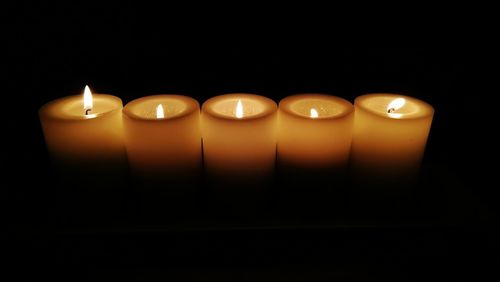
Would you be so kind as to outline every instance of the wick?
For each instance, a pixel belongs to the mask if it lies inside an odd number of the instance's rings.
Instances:
[[[393,108],[391,108],[387,110],[387,113],[392,113],[396,110]]]
[[[85,115],[88,115],[89,113],[92,109],[86,109],[85,111]]]

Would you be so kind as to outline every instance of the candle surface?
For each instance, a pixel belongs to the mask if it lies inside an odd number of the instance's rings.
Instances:
[[[308,169],[317,169],[339,167],[345,166],[349,158],[352,134],[352,126],[354,115],[353,107],[351,103],[341,98],[333,96],[320,94],[302,94],[290,96],[281,100],[279,107],[278,130],[278,158],[280,165]]]
[[[369,94],[361,96],[355,99],[355,116],[352,147],[352,159],[353,165],[358,175],[389,182],[394,181],[403,181],[414,179],[418,171],[424,152],[433,117],[434,109],[428,104],[415,98],[396,94],[385,94]]]
[[[56,174],[58,194],[64,201],[68,201],[69,209],[75,208],[77,213],[100,217],[117,211],[118,199],[122,190],[127,169],[127,161],[123,135],[122,110],[122,102],[120,98],[106,94],[94,94],[86,87],[83,95],[70,96],[54,100],[42,106],[39,111],[39,115],[47,148],[49,152]]]
[[[178,95],[154,95],[137,99],[130,102],[124,107],[123,113],[125,136],[125,140],[130,167],[140,177],[160,179],[161,178],[174,180],[184,176],[192,176],[201,169],[201,136],[199,124],[200,113],[199,102],[189,97]]]
[[[230,94],[213,97],[205,102],[202,106],[201,123],[205,168],[209,174],[228,178],[247,177],[258,177],[271,174],[274,170],[276,154],[276,134],[277,106],[275,102],[270,99],[257,95],[256,94]]]
[[[69,164],[81,164],[90,162],[95,166],[102,166],[106,164],[115,162],[120,163],[126,161],[122,123],[122,101],[117,97],[105,94],[93,94],[91,110],[84,103],[83,95],[78,95],[61,98],[48,103],[40,108],[39,115],[47,147],[52,157],[57,160]]]

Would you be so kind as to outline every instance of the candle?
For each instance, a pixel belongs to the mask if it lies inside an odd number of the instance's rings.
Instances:
[[[311,169],[318,170],[333,168],[341,168],[346,165],[349,159],[352,135],[352,125],[354,117],[354,109],[352,104],[346,100],[334,96],[318,94],[304,94],[287,97],[279,102],[278,128],[278,160],[281,166],[290,167],[307,170]]]
[[[70,96],[58,99],[48,103],[40,108],[39,114],[46,143],[50,155],[59,165],[72,167],[77,166],[87,169],[100,169],[111,170],[126,163],[126,156],[123,138],[122,119],[122,102],[120,98],[105,94],[92,94],[86,85],[84,95]]]
[[[277,106],[275,102],[268,98],[252,94],[228,94],[211,98],[202,105],[201,123],[205,168],[209,175],[225,180],[243,178],[247,179],[251,178],[255,180],[270,175],[274,171],[276,154],[276,134]]]
[[[381,183],[401,183],[410,182],[415,179],[423,156],[432,121],[434,110],[429,104],[415,98],[394,94],[369,94],[355,98],[355,117],[353,133],[352,154],[353,166],[360,180],[373,181]]]
[[[90,220],[94,222],[105,219],[119,211],[120,201],[127,165],[126,153],[123,138],[122,115],[122,102],[120,98],[105,94],[92,94],[89,88],[85,87],[84,95],[69,96],[52,101],[42,106],[39,111],[39,115],[48,151],[52,159],[56,174],[57,204],[71,220]]]
[[[132,171],[141,178],[158,180],[163,179],[171,181],[176,180],[186,179],[199,171],[201,167],[201,135],[199,125],[200,109],[197,101],[189,97],[177,95],[154,95],[137,99],[130,102],[123,109],[123,117],[125,136],[125,140],[129,163]]]

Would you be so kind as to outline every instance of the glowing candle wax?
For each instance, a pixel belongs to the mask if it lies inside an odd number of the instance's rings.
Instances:
[[[61,166],[85,166],[95,168],[112,168],[116,165],[120,166],[127,162],[123,138],[122,117],[122,102],[120,98],[105,94],[92,94],[87,86],[83,95],[70,96],[58,99],[48,103],[40,108],[39,115],[47,147],[53,159]]]
[[[201,136],[199,123],[200,113],[199,105],[197,101],[189,97],[177,95],[154,95],[137,99],[130,102],[124,107],[123,113],[125,136],[125,140],[130,167],[139,177],[150,178],[162,178],[174,180],[184,176],[191,176],[199,171],[201,167]]]
[[[278,131],[278,160],[281,165],[286,166],[309,169],[342,167],[346,165],[349,159],[351,143],[354,112],[352,104],[346,100],[333,96],[318,94],[302,94],[284,98],[279,104]]]
[[[250,177],[256,178],[272,174],[274,170],[276,154],[276,134],[277,106],[275,102],[265,97],[251,94],[228,94],[211,98],[202,105],[201,123],[205,168],[209,174],[225,178]]]
[[[355,98],[355,116],[352,149],[352,163],[358,175],[368,180],[376,178],[384,182],[403,181],[414,178],[418,171],[424,152],[433,117],[434,109],[428,104],[415,98],[394,94],[369,94]]]

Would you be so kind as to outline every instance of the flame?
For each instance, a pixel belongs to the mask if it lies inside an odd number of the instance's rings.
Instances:
[[[243,118],[243,106],[241,100],[239,99],[236,106],[236,111],[235,116],[240,119]]]
[[[318,113],[316,109],[312,108],[310,110],[310,117],[313,118],[318,118]]]
[[[88,86],[86,85],[84,90],[83,99],[84,108],[85,114],[88,114],[89,111],[92,111],[93,105],[93,99],[92,94]]]
[[[156,108],[156,115],[157,119],[161,119],[164,118],[164,110],[162,105],[160,103]]]
[[[400,109],[401,108],[405,105],[406,101],[404,98],[397,98],[392,101],[391,101],[387,107],[387,114],[392,118],[399,118],[404,114],[398,113],[394,113],[395,111]]]

